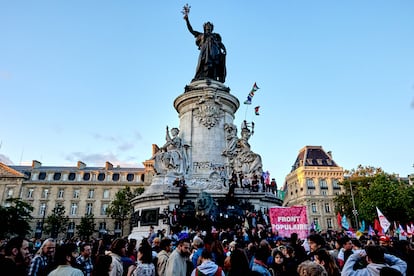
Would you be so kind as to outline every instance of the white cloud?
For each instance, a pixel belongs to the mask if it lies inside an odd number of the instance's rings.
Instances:
[[[115,166],[120,165],[118,166],[125,167],[142,167],[139,163],[135,161],[131,161],[131,158],[126,158],[126,160],[124,160],[118,159],[118,157],[112,153],[97,154],[95,153],[90,154],[79,152],[74,152],[69,155],[65,157],[66,160],[72,162],[82,161],[83,162],[89,166],[104,166],[107,161],[111,163]]]
[[[3,154],[0,154],[0,162],[1,162],[7,165],[13,165],[13,163],[9,157]]]

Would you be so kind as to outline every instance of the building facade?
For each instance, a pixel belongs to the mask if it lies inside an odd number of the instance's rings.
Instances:
[[[290,173],[286,176],[284,188],[285,193],[284,206],[302,205],[307,206],[307,215],[309,225],[313,223],[321,230],[335,230],[340,229],[337,223],[335,211],[334,198],[338,195],[343,192],[343,188],[338,183],[343,181],[344,175],[344,171],[342,167],[338,166],[332,158],[331,152],[325,152],[321,146],[306,146],[300,150]]]
[[[33,237],[41,237],[43,233],[43,225],[45,217],[49,216],[57,205],[65,207],[65,213],[69,218],[69,225],[65,237],[77,236],[75,225],[79,225],[82,217],[93,214],[97,232],[93,236],[98,237],[108,233],[117,236],[121,235],[121,225],[108,216],[106,210],[118,191],[128,186],[133,190],[139,187],[148,186],[153,175],[152,162],[144,162],[145,168],[127,168],[115,167],[107,161],[104,167],[89,167],[79,160],[76,167],[44,166],[38,161],[33,161],[31,166],[19,166],[0,164],[0,204],[5,207],[7,198],[18,198],[28,203],[34,208],[32,215],[34,219],[31,221],[32,233]],[[129,226],[124,233],[129,233]]]

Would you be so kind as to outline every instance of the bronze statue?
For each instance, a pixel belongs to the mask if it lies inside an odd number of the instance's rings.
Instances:
[[[208,78],[225,83],[226,71],[225,61],[226,53],[226,49],[223,43],[219,34],[213,32],[213,24],[209,22],[204,23],[203,27],[204,31],[203,33],[196,31],[194,31],[189,21],[188,15],[191,7],[187,5],[183,7],[184,20],[186,21],[187,27],[191,34],[193,34],[196,39],[196,44],[200,51],[195,77],[192,81],[206,79]]]

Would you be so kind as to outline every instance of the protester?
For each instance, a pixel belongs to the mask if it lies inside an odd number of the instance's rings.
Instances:
[[[76,258],[78,255],[77,250],[77,246],[72,243],[64,244],[57,247],[55,256],[55,260],[58,267],[50,272],[47,276],[84,276],[83,272],[79,269],[73,267],[72,264],[75,264]]]
[[[157,263],[157,270],[158,276],[165,276],[166,274],[166,268],[167,262],[169,258],[172,246],[171,248],[171,246],[172,240],[168,238],[163,238],[160,243],[160,247],[161,251],[159,252],[157,256],[158,260]]]
[[[187,262],[188,258],[190,255],[190,240],[187,238],[183,239],[180,239],[178,243],[177,247],[171,254],[167,262],[166,271],[165,275],[168,276],[186,276],[187,268]]]
[[[99,255],[98,257],[97,255],[96,261],[92,274],[94,276],[109,276],[111,271],[113,267],[112,262],[112,257],[108,255]]]
[[[137,257],[138,261],[137,266],[132,275],[135,276],[155,276],[155,267],[152,261],[152,250],[150,245],[145,239],[141,244],[141,245],[138,249],[138,253]]]
[[[5,256],[0,259],[0,275],[6,275],[27,276],[27,262],[30,258],[29,242],[21,237],[15,237],[10,239],[5,246]]]
[[[382,269],[390,270],[390,268],[399,271],[401,275],[405,275],[407,267],[407,265],[404,261],[397,257],[389,254],[384,254],[385,251],[383,247],[375,245],[370,246],[366,246],[364,251],[359,252],[361,253],[355,253],[350,256],[344,266],[341,275],[346,276],[373,276],[380,275]],[[357,262],[365,257],[368,264],[365,268],[355,270],[354,267]]]
[[[323,266],[314,262],[310,261],[303,261],[298,267],[298,272],[299,276],[328,276],[327,272]]]
[[[91,257],[91,245],[87,243],[84,243],[80,245],[80,255],[76,258],[76,262],[78,267],[83,273],[86,276],[91,276],[92,271],[93,269],[93,265]]]
[[[315,262],[323,266],[326,270],[328,274],[328,276],[340,276],[341,274],[340,270],[336,264],[334,257],[325,249],[320,249],[315,252],[314,256]]]
[[[35,256],[31,261],[31,263],[29,269],[28,276],[39,276],[46,275],[52,270],[53,266],[53,260],[55,252],[55,249],[56,245],[53,239],[49,238],[44,241]]]
[[[107,254],[108,255],[112,257],[112,269],[110,272],[110,276],[122,276],[124,272],[124,270],[123,265],[121,260],[121,256],[125,256],[127,248],[127,242],[125,239],[117,238],[112,242],[108,252],[106,252]]]
[[[201,264],[192,271],[191,276],[205,275],[208,276],[225,276],[224,272],[223,272],[221,267],[216,264],[211,260],[212,258],[212,254],[207,249],[203,249],[201,256],[200,255]]]

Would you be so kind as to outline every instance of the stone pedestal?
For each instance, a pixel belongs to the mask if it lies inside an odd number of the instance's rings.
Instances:
[[[233,125],[234,115],[240,104],[238,99],[230,93],[230,89],[222,83],[208,79],[193,82],[185,87],[185,91],[175,99],[174,105],[179,117],[179,133],[184,149],[182,154],[185,158],[185,170],[168,170],[162,167],[144,193],[133,200],[134,210],[142,217],[143,211],[157,208],[162,217],[164,210],[173,210],[179,203],[179,189],[173,186],[173,181],[177,178],[184,178],[189,191],[184,200],[196,201],[198,195],[202,192],[207,192],[215,200],[225,198],[230,186],[222,180],[229,178],[229,158],[222,154],[228,147],[228,141],[225,126]],[[274,205],[281,205],[282,201],[273,195],[259,192],[253,193],[237,188],[235,192],[235,198],[242,200],[248,200],[258,209]],[[129,237],[140,239],[148,234],[149,225],[142,225],[140,220]],[[156,229],[168,228],[168,225],[164,225],[160,219]],[[163,158],[154,158],[155,162]]]
[[[229,88],[219,82],[207,80],[201,80],[192,83],[186,87],[186,91],[175,99],[174,106],[179,115],[180,123],[180,136],[186,146],[189,167],[186,175],[187,185],[191,188],[211,188],[216,189],[222,186],[222,182],[219,175],[221,168],[226,167],[226,161],[222,153],[226,146],[224,123],[233,123],[235,113],[239,107],[239,100],[229,92]]]

